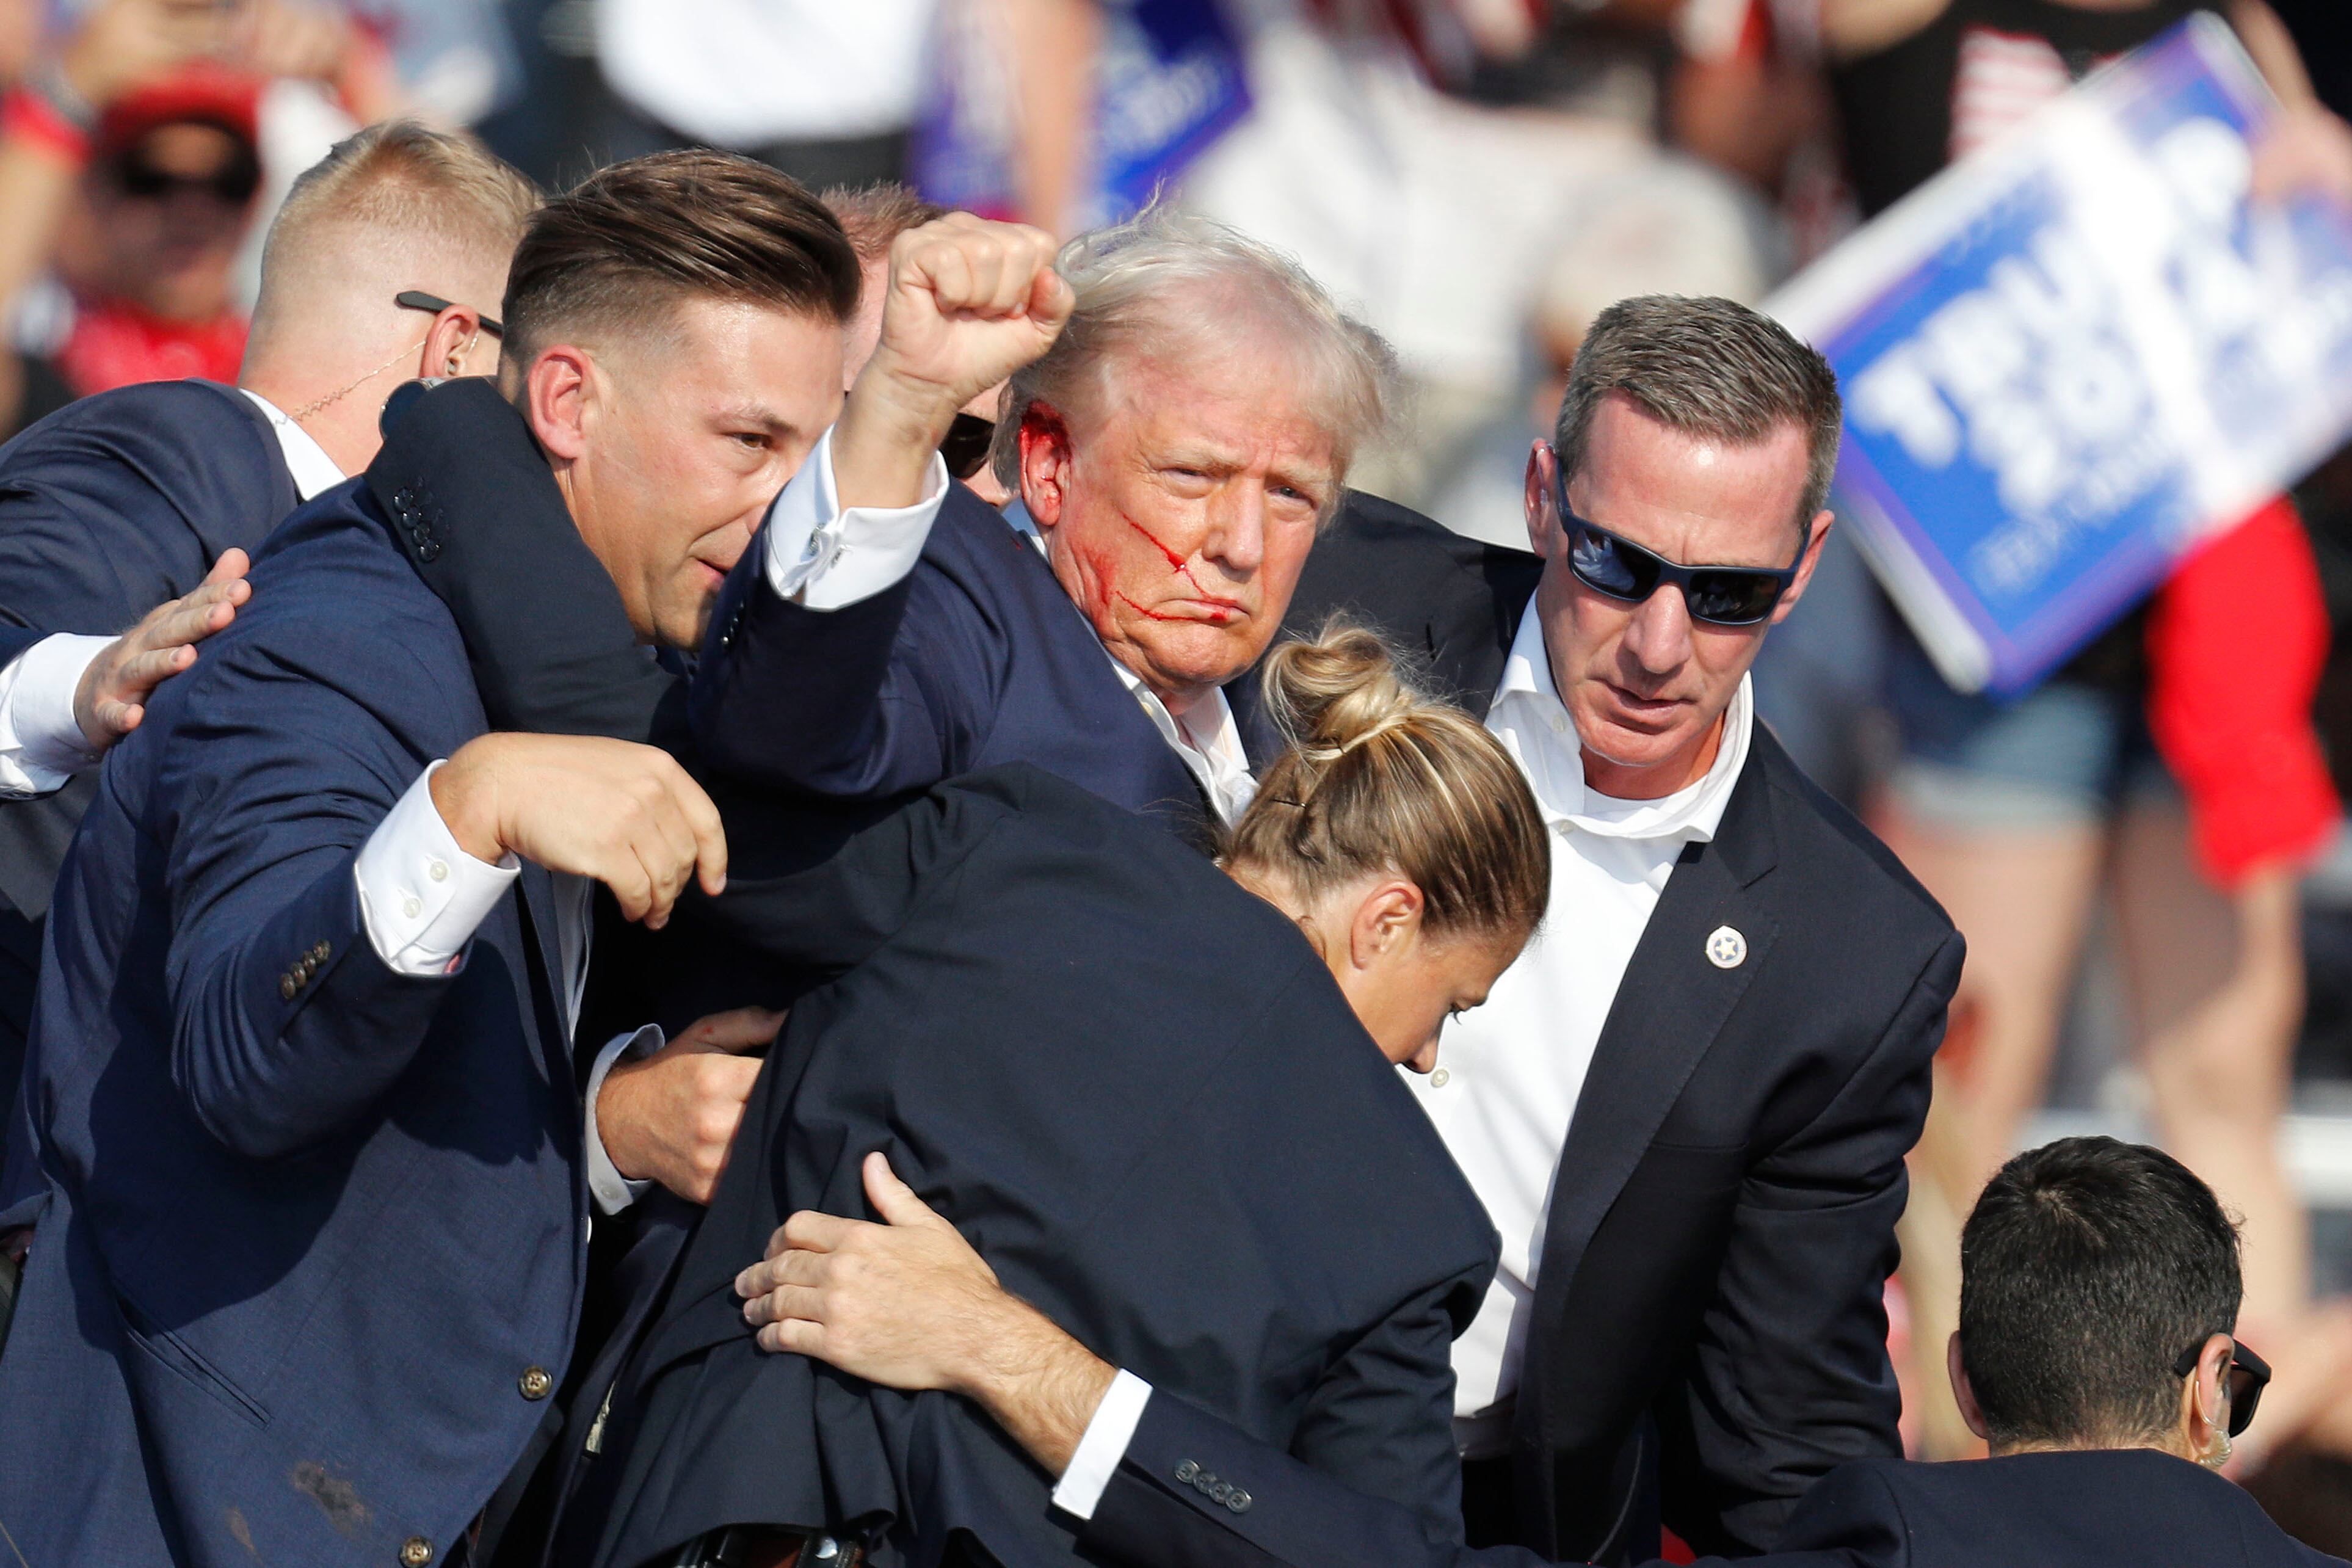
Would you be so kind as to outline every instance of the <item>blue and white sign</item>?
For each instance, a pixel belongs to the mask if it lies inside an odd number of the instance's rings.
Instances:
[[[1242,48],[1222,0],[1112,0],[1104,5],[1077,227],[1083,229],[1118,221],[1135,213],[1251,108]],[[912,152],[916,184],[932,201],[990,216],[1020,216],[1013,153],[1023,109],[999,9],[952,0],[941,9],[933,52],[933,84]]]
[[[1923,644],[1955,687],[2008,696],[2030,689],[2158,584],[2189,546],[2294,482],[2352,434],[2352,214],[2316,199],[2250,206],[2251,144],[2275,105],[2226,26],[2202,13],[2085,82],[2006,140],[1945,171],[1802,274],[1765,308],[1830,358],[1845,391],[1846,427],[1835,504]]]

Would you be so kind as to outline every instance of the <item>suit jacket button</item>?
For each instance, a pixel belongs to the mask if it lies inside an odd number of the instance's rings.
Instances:
[[[321,940],[311,948],[309,956],[316,963],[322,963],[331,956],[332,951],[331,942]]]
[[[1189,1485],[1192,1483],[1201,1472],[1196,1462],[1188,1459],[1180,1463],[1174,1473],[1175,1479],[1181,1483]]]
[[[553,1385],[551,1375],[543,1367],[533,1365],[525,1370],[519,1380],[519,1389],[526,1400],[538,1401],[547,1396]]]
[[[1254,1500],[1246,1490],[1235,1489],[1225,1500],[1225,1506],[1233,1512],[1237,1514],[1246,1511]]]
[[[302,987],[302,982],[291,970],[282,975],[278,987],[282,999],[291,1001]]]
[[[425,1568],[432,1560],[435,1553],[433,1545],[428,1539],[420,1536],[412,1536],[405,1541],[399,1550],[398,1557],[403,1568]]]

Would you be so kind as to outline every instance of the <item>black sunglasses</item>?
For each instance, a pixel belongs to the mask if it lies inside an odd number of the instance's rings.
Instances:
[[[1564,479],[1556,480],[1559,508],[1570,546],[1568,562],[1576,578],[1597,593],[1625,602],[1644,602],[1663,584],[1680,588],[1690,616],[1696,620],[1720,626],[1748,626],[1766,620],[1793,581],[1810,539],[1810,526],[1793,563],[1785,569],[1721,566],[1687,566],[1675,563],[1577,515],[1569,505]]]
[[[436,315],[454,307],[454,303],[420,290],[404,290],[395,296],[394,302],[399,307],[419,310]],[[487,315],[478,315],[479,329],[493,337],[502,339],[503,330],[500,321]]]
[[[238,157],[210,174],[186,175],[159,168],[136,157],[121,163],[114,171],[114,184],[127,196],[145,200],[162,199],[181,192],[206,195],[226,205],[240,206],[251,200],[259,187],[261,175],[257,163],[247,157]]]
[[[950,476],[958,480],[970,479],[986,465],[993,438],[996,423],[968,413],[958,413],[938,447]]]
[[[2242,1435],[2251,1424],[2263,1391],[2272,1377],[2272,1368],[2258,1355],[2234,1339],[2226,1377],[2229,1405],[2228,1435],[2233,1438]],[[2174,1363],[2174,1374],[2186,1378],[2195,1373],[2210,1335],[2204,1337],[2185,1350]]]

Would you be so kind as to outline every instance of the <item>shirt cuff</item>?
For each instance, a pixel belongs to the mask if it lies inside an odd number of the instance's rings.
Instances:
[[[436,761],[417,778],[362,846],[353,868],[362,919],[375,952],[394,972],[420,978],[454,973],[461,952],[519,874],[520,861],[509,852],[496,865],[480,861],[459,847],[431,800],[430,777],[444,763]]]
[[[55,791],[100,761],[103,752],[89,747],[74,715],[74,698],[88,666],[116,639],[109,637],[56,633],[34,644],[0,671],[0,798],[25,798]]]
[[[654,1184],[651,1179],[630,1179],[621,1174],[609,1158],[599,1131],[596,1109],[599,1093],[610,1068],[625,1056],[635,1060],[662,1048],[667,1040],[659,1026],[647,1024],[630,1035],[617,1036],[602,1048],[588,1078],[585,1094],[584,1133],[588,1183],[592,1196],[602,1213],[614,1215],[631,1205]]]
[[[903,580],[914,568],[946,494],[949,481],[943,460],[934,452],[930,458],[924,500],[903,509],[840,508],[831,458],[831,434],[829,430],[771,507],[763,531],[765,576],[778,597],[817,610],[838,610],[868,599]]]
[[[1121,1368],[1102,1398],[1050,1500],[1057,1509],[1079,1519],[1090,1520],[1111,1477],[1125,1455],[1152,1393],[1151,1384]]]

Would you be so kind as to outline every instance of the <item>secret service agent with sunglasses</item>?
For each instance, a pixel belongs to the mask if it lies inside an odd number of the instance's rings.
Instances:
[[[1959,1329],[1949,1342],[1949,1374],[1960,1408],[1992,1456],[1980,1462],[1931,1464],[1868,1458],[1836,1468],[1801,1500],[1772,1554],[1744,1560],[1755,1568],[2306,1568],[2339,1562],[2287,1537],[2247,1494],[2216,1474],[2253,1416],[2268,1368],[2231,1336],[2242,1292],[2237,1234],[2209,1187],[2163,1152],[2105,1138],[2072,1138],[2014,1157],[1985,1188],[1965,1228]],[[1465,1547],[1432,1542],[1407,1509],[1362,1497],[1173,1396],[1154,1393],[1129,1459],[1141,1472],[1106,1489],[1080,1539],[1094,1560],[1137,1568],[1221,1562],[1302,1568],[1540,1568],[1547,1559],[1517,1546]],[[888,1206],[896,1226],[852,1225],[835,1248],[857,1252],[860,1239],[928,1234],[934,1264],[919,1275],[894,1269],[889,1300],[857,1284],[809,1291],[834,1342],[874,1344],[876,1330],[915,1325],[908,1297],[953,1303],[967,1331],[940,1342],[989,1346],[993,1363],[1028,1368],[1016,1386],[958,1366],[938,1381],[991,1389],[982,1401],[1050,1468],[1077,1468],[1036,1392],[1111,1374],[1068,1337],[999,1290],[967,1247],[907,1194]]]

